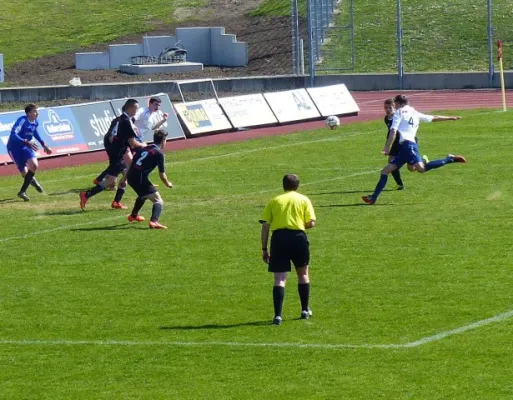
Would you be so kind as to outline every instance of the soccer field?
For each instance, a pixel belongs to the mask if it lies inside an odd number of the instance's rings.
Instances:
[[[126,212],[109,209],[113,193],[104,193],[90,200],[86,213],[78,208],[78,190],[88,187],[104,164],[39,172],[38,176],[48,195],[41,196],[29,189],[30,204],[14,199],[21,182],[19,176],[0,178],[0,398],[11,399],[120,399],[509,399],[513,398],[512,331],[513,324],[511,227],[513,198],[510,174],[512,113],[479,110],[462,112],[463,121],[422,125],[419,131],[420,149],[433,160],[450,152],[465,154],[469,163],[451,165],[424,175],[402,171],[407,190],[394,192],[392,182],[374,207],[363,205],[359,197],[372,192],[386,159],[380,153],[386,136],[383,121],[341,126],[337,131],[319,130],[167,154],[168,175],[176,188],[160,189],[166,203],[161,221],[169,231],[150,231],[145,224],[127,224]],[[310,232],[313,319],[300,321],[296,278],[291,276],[287,286],[282,327],[272,326],[272,279],[261,259],[258,218],[265,203],[281,191],[281,177],[288,172],[298,173],[302,181],[300,191],[310,197],[317,212],[318,226]],[[136,196],[129,189],[124,202],[131,206]],[[149,218],[150,206],[146,205],[142,214]]]

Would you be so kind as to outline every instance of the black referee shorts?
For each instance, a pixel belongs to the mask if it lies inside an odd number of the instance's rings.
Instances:
[[[296,269],[297,268],[308,266],[310,259],[309,243],[306,233],[300,230],[290,230],[285,229],[274,231],[271,238],[270,257],[268,271],[273,273],[280,272],[291,272],[291,260]]]

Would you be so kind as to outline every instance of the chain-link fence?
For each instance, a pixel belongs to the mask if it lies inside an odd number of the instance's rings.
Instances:
[[[491,72],[496,68],[496,40],[504,40],[504,65],[506,69],[513,69],[513,8],[510,0],[454,0],[450,2],[439,0],[363,0],[356,2],[352,0],[299,0],[299,10],[306,5],[307,38],[302,52],[297,40],[299,28],[295,25],[298,0],[291,0],[293,73],[302,73],[301,64],[306,64],[305,73],[312,71],[316,74],[344,72],[367,73],[398,73],[462,71]],[[310,59],[315,68],[309,69]]]

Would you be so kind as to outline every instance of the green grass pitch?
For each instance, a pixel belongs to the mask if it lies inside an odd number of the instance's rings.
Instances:
[[[39,178],[49,194],[43,196],[31,192],[33,200],[26,204],[13,199],[21,182],[19,176],[0,179],[0,399],[269,399],[512,399],[512,320],[506,319],[418,346],[393,348],[385,345],[410,343],[512,310],[511,227],[513,205],[510,160],[512,114],[479,110],[463,112],[464,119],[457,122],[422,125],[419,132],[421,151],[434,159],[449,152],[463,153],[468,159],[467,165],[451,165],[424,175],[403,172],[407,191],[385,191],[375,207],[361,205],[360,196],[371,191],[386,160],[380,153],[386,135],[382,121],[342,126],[337,131],[321,130],[166,154],[168,173],[176,188],[161,191],[166,203],[162,221],[171,228],[167,231],[150,231],[146,225],[128,225],[124,212],[109,209],[112,193],[101,194],[89,201],[87,213],[79,211],[77,189],[87,187],[104,164],[40,172]],[[295,276],[288,281],[282,327],[267,326],[272,317],[271,278],[260,258],[258,217],[265,203],[280,191],[281,176],[289,171],[301,175],[301,191],[312,199],[318,215],[318,226],[310,232],[313,319],[306,321],[297,320],[300,310]],[[131,205],[135,196],[129,189],[125,202]],[[144,206],[143,215],[149,217],[149,206]],[[344,344],[355,348],[329,347]],[[365,348],[364,344],[386,346]]]

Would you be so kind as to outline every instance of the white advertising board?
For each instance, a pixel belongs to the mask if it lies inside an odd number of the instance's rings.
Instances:
[[[359,112],[359,108],[352,96],[345,85],[346,84],[340,84],[331,86],[312,88],[306,89],[323,117],[326,117],[332,115],[341,115],[354,114]]]
[[[215,99],[180,103],[175,103],[174,105],[177,112],[191,135],[228,130],[232,129],[232,126],[225,115],[223,111]]]
[[[280,123],[285,123],[302,120],[320,118],[321,116],[310,96],[305,89],[294,90],[270,93],[265,93],[264,96]]]
[[[255,94],[253,95],[247,95],[232,97],[220,98],[219,101],[227,116],[235,128],[251,127],[271,124],[275,124],[278,122],[267,102],[262,94]]]

